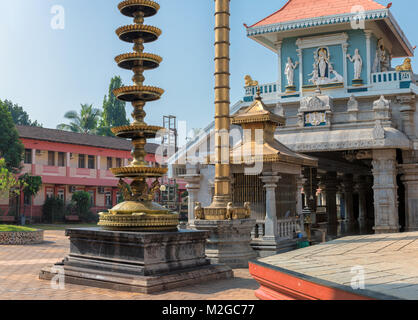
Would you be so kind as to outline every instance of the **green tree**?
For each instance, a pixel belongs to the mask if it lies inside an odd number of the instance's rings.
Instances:
[[[19,195],[20,191],[21,187],[20,189],[21,184],[20,183],[15,177],[8,169],[6,166],[6,162],[5,159],[1,158],[0,161],[0,198],[8,198],[11,194],[18,195]]]
[[[24,174],[24,175],[19,178],[19,181],[23,182],[22,183],[22,191],[25,196],[31,198],[35,196],[39,191],[42,185],[42,178],[39,176],[32,176],[27,173]],[[23,215],[25,215],[25,211],[24,210]],[[24,209],[25,210],[26,206]]]
[[[101,115],[101,111],[97,108],[93,108],[93,105],[81,104],[81,108],[80,113],[75,111],[71,111],[67,112],[64,116],[66,119],[70,120],[70,124],[61,124],[57,126],[57,129],[70,131],[79,133],[83,133],[96,134],[97,132],[98,121],[99,121]]]
[[[36,119],[33,123],[30,119],[28,113],[24,111],[22,107],[16,104],[14,104],[10,101],[6,99],[3,103],[0,99],[0,104],[1,104],[5,105],[11,114],[14,123],[17,125],[32,126],[41,127],[43,126],[36,121]]]
[[[92,205],[91,204],[91,198],[90,194],[84,191],[78,191],[74,193],[73,192],[72,201],[74,204],[75,211],[82,221],[86,222],[90,222],[95,220],[95,218],[93,214],[90,209],[91,209]]]
[[[100,127],[99,134],[107,136],[113,136],[113,134],[110,129],[110,128],[118,126],[128,125],[129,121],[127,120],[125,106],[126,108],[126,103],[117,99],[116,98],[113,93],[113,90],[123,86],[122,79],[118,76],[114,76],[111,80],[109,88],[109,93],[104,97],[103,106],[103,111],[102,118],[100,123]]]
[[[19,138],[19,135],[14,123],[11,115],[9,111],[4,103],[0,103],[0,126],[1,130],[0,139],[0,158],[4,158],[6,167],[9,171],[16,172],[20,169],[24,151],[24,147],[22,143]]]

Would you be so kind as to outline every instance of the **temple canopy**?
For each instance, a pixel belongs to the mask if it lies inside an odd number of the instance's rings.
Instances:
[[[283,162],[306,166],[317,167],[318,163],[316,158],[294,152],[278,141],[274,138],[274,134],[277,127],[285,125],[285,118],[270,112],[258,93],[253,103],[243,111],[235,115],[232,120],[232,124],[241,126],[245,130],[251,130],[251,137],[246,138],[246,134],[243,135],[244,139],[239,143],[233,147],[230,153],[233,164],[238,164],[260,162]]]

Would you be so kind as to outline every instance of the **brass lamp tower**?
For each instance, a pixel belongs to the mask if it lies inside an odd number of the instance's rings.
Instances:
[[[125,201],[117,205],[106,213],[101,213],[99,225],[108,230],[145,231],[176,231],[180,215],[172,213],[167,209],[158,204],[153,202],[155,192],[159,189],[160,185],[158,179],[167,173],[167,169],[150,167],[145,160],[146,155],[145,146],[148,138],[155,138],[158,131],[164,128],[146,124],[144,107],[146,103],[160,99],[165,90],[158,88],[144,85],[145,78],[143,74],[145,70],[151,70],[157,68],[163,59],[156,55],[144,52],[144,43],[156,41],[161,34],[161,29],[143,24],[145,18],[155,15],[160,7],[157,2],[146,0],[125,0],[117,6],[122,14],[134,18],[134,24],[121,27],[116,30],[117,36],[124,42],[133,43],[133,52],[120,55],[115,58],[116,63],[123,69],[132,70],[134,74],[132,80],[135,84],[114,90],[116,98],[123,101],[132,103],[134,109],[132,116],[134,120],[130,125],[112,128],[112,132],[118,137],[132,139],[133,148],[132,153],[133,161],[126,167],[111,169],[112,173],[120,179],[119,186]],[[147,183],[149,179],[155,179],[151,186]],[[130,185],[122,179],[126,178],[132,181]]]

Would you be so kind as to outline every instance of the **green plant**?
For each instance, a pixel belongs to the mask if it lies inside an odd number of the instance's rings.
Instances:
[[[0,158],[0,197],[4,198],[7,197],[12,196],[19,195],[20,191],[21,184],[9,170],[6,164],[6,160],[2,158]]]
[[[74,204],[75,211],[80,218],[83,222],[92,222],[96,220],[96,219],[95,215],[91,212],[91,199],[90,194],[84,191],[78,191],[74,193],[72,197],[72,201]]]
[[[18,179],[21,182],[22,186],[22,190],[24,195],[29,197],[31,198],[35,196],[39,191],[42,185],[42,178],[39,176],[32,176],[27,173],[26,173]],[[25,215],[25,211],[26,207],[25,205],[23,215]]]
[[[65,209],[64,211],[65,206],[63,201],[60,199],[55,197],[51,197],[46,199],[42,209],[43,215],[43,220],[48,223],[62,222],[64,219]]]

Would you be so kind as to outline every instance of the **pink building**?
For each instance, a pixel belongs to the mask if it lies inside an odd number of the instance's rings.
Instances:
[[[123,139],[76,133],[58,130],[24,126],[16,126],[25,149],[23,168],[21,174],[28,173],[35,176],[41,176],[43,183],[41,190],[32,200],[21,196],[21,205],[25,207],[26,217],[38,221],[42,218],[42,207],[46,198],[54,196],[62,199],[66,204],[70,202],[73,192],[82,190],[90,193],[94,212],[99,212],[115,206],[118,201],[118,179],[111,173],[110,168],[128,165],[130,158],[131,142]],[[146,150],[148,154],[146,159],[151,165],[155,165],[155,154],[158,144],[146,144]],[[8,199],[0,199],[0,216],[7,214],[11,205]]]

